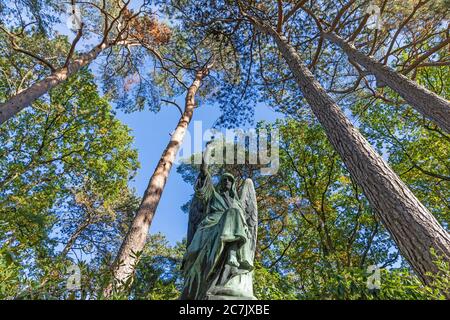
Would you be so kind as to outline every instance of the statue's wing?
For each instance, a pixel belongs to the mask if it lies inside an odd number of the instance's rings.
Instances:
[[[187,235],[187,246],[189,246],[193,238],[198,226],[204,218],[206,213],[206,211],[205,204],[199,198],[194,195],[191,201],[191,203],[189,211],[188,230]]]
[[[252,252],[255,252],[256,246],[257,235],[258,219],[257,205],[256,194],[253,182],[251,179],[246,179],[242,188],[241,193],[240,199],[244,209],[246,217],[247,224],[249,229],[250,235],[251,246]]]

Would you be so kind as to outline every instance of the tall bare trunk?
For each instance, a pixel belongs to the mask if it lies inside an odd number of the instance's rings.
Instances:
[[[349,59],[359,64],[375,75],[378,80],[386,84],[400,95],[409,104],[416,110],[425,117],[435,122],[440,127],[448,133],[450,133],[450,103],[445,99],[423,87],[387,66],[371,57],[357,50],[354,46],[335,34],[333,33],[323,33],[324,37],[340,47],[347,55]]]
[[[293,47],[289,45],[285,37],[281,36],[268,25],[255,24],[261,31],[272,36],[295,78],[305,98],[308,102],[313,112],[323,126],[329,140],[342,159],[350,173],[363,190],[371,205],[377,213],[380,219],[393,238],[402,254],[425,283],[431,283],[431,279],[426,272],[434,273],[438,272],[430,249],[434,249],[445,261],[450,261],[450,236],[434,217],[415,196],[383,159],[380,155],[376,153],[367,141],[351,123],[339,107],[331,98],[302,61],[300,57]]]
[[[142,200],[141,204],[126,236],[120,248],[114,264],[113,274],[115,283],[119,287],[133,275],[137,262],[136,253],[143,250],[147,237],[149,228],[158,205],[168,177],[177,153],[182,143],[188,126],[192,118],[194,110],[195,96],[203,78],[207,75],[209,69],[205,68],[197,73],[195,79],[187,92],[185,104],[185,109],[167,146],[163,153],[157,166],[151,178]],[[112,288],[111,286],[104,291],[107,297],[111,294]]]
[[[105,49],[110,45],[103,43],[69,63],[65,66],[53,72],[48,76],[12,97],[4,103],[0,103],[0,125],[15,115],[23,109],[31,105],[32,103],[50,90],[69,78],[72,75],[76,73],[84,66],[85,66],[91,62]]]

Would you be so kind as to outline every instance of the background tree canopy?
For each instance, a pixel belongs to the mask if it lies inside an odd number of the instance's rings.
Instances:
[[[132,275],[116,284],[120,255],[134,229],[137,215],[147,194],[142,191],[159,176],[164,177],[160,198],[168,176],[172,202],[178,190],[192,190],[200,168],[188,160],[163,174],[157,170],[172,149],[174,128],[188,130],[191,119],[199,119],[219,130],[234,127],[278,130],[280,167],[276,175],[261,175],[261,165],[245,164],[212,165],[213,179],[225,171],[234,173],[240,186],[246,177],[254,180],[257,195],[259,216],[255,277],[255,297],[265,299],[446,299],[450,290],[450,247],[432,244],[425,254],[418,243],[412,250],[420,257],[432,257],[424,269],[412,258],[408,247],[386,218],[401,200],[429,212],[428,220],[412,219],[423,225],[436,225],[447,238],[450,221],[450,137],[445,121],[450,91],[448,8],[447,1],[362,1],[215,1],[191,0],[125,1],[73,1],[66,4],[78,6],[83,23],[78,30],[67,29],[68,8],[53,0],[13,0],[0,3],[0,299],[178,299],[183,283],[180,267],[186,245],[185,234],[170,242],[164,234],[151,229],[141,247],[132,251]],[[384,173],[349,159],[363,153],[356,149],[344,152],[353,140],[341,132],[353,132],[366,149],[378,154],[395,177],[385,184],[403,182],[405,198],[373,194],[369,180]],[[155,118],[167,134],[159,135],[156,128],[146,127],[145,146],[136,142],[138,128],[125,124],[128,115]],[[179,212],[179,221],[168,221],[173,225],[186,224],[189,200],[182,206],[172,205],[169,211]],[[380,9],[382,28],[367,27],[374,17],[365,10],[371,3]],[[81,271],[80,286],[71,289],[67,287],[74,266]],[[381,287],[373,290],[368,283],[374,274],[372,266],[380,267]],[[424,112],[421,106],[437,103],[444,106],[442,113]],[[167,212],[157,211],[159,197],[145,227]],[[157,154],[157,161],[138,163],[144,153]],[[401,79],[401,86],[415,86],[416,92],[392,85],[392,79]],[[405,235],[422,231],[405,224]],[[136,174],[145,175],[145,183],[136,184]],[[341,116],[334,119],[331,107],[337,106]],[[269,122],[267,110],[272,110],[277,119]],[[343,42],[333,41],[325,34],[338,36]],[[348,130],[336,133],[345,121]],[[307,85],[316,80],[315,89]]]

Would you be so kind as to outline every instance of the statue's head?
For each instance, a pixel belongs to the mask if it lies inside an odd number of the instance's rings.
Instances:
[[[225,173],[222,175],[219,185],[220,183],[220,191],[222,192],[229,191],[233,197],[236,192],[235,191],[234,185],[235,183],[235,179],[233,175],[229,173]]]

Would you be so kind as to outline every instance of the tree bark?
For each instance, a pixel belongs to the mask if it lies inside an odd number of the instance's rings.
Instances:
[[[79,71],[82,67],[87,65],[91,62],[104,50],[110,46],[106,43],[97,46],[90,51],[82,55],[65,66],[56,70],[48,76],[15,95],[5,102],[0,104],[0,125],[12,117],[25,108],[31,105],[32,103],[50,90],[69,78],[71,76]]]
[[[288,43],[285,37],[280,35],[270,27],[259,23],[255,23],[256,27],[273,38],[294,76],[305,98],[308,102],[313,112],[323,127],[329,140],[341,157],[351,175],[363,190],[371,205],[394,240],[403,256],[426,284],[431,284],[432,279],[427,273],[438,273],[438,268],[433,262],[436,258],[431,254],[431,248],[446,261],[450,261],[450,237],[447,232],[401,180],[383,159],[380,155],[376,153],[368,142],[352,124],[339,107],[331,98],[302,61],[295,49]]]
[[[341,48],[346,53],[350,60],[359,64],[375,75],[378,80],[386,84],[400,95],[405,101],[426,118],[431,120],[448,133],[450,133],[450,103],[445,99],[423,87],[375,59],[359,51],[352,45],[334,33],[323,33],[324,37]]]
[[[91,219],[87,218],[75,231],[70,237],[68,241],[63,249],[59,255],[61,257],[66,257],[69,252],[75,243],[75,242],[86,228],[91,224]]]
[[[124,282],[133,276],[137,262],[136,253],[143,251],[147,237],[149,228],[151,224],[175,158],[184,138],[188,126],[192,118],[194,110],[195,96],[203,78],[209,73],[207,67],[202,70],[197,72],[195,79],[187,92],[185,103],[185,109],[167,146],[163,153],[155,170],[150,180],[137,213],[123,242],[120,248],[114,264],[113,274],[116,287],[122,286]],[[105,291],[105,296],[108,297],[112,294],[112,284]]]

